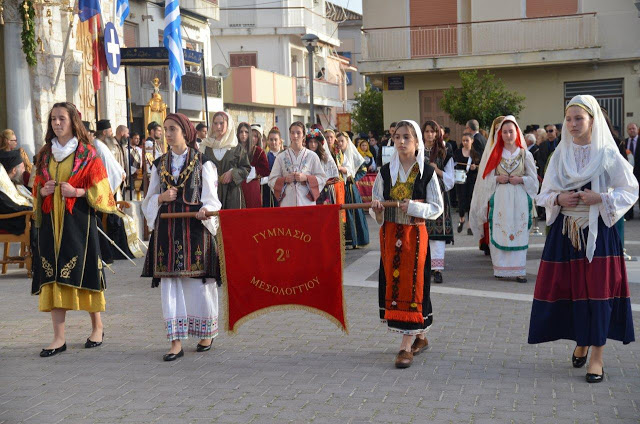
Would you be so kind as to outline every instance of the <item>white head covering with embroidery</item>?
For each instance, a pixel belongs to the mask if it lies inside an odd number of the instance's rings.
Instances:
[[[227,119],[227,129],[225,133],[220,140],[216,140],[212,128],[207,138],[206,138],[200,143],[199,152],[204,153],[206,148],[209,147],[213,149],[230,149],[236,147],[238,144],[235,125],[232,117],[227,113],[223,111],[218,112],[224,114]]]
[[[343,152],[344,158],[342,165],[348,169],[349,171],[353,171],[353,175],[348,176],[354,177],[362,166],[366,160],[362,156],[358,151],[356,146],[351,140],[346,133],[342,132],[337,135],[342,136],[347,139],[347,149]]]
[[[419,173],[421,177],[423,173],[425,153],[423,139],[420,127],[415,121],[409,120],[403,120],[397,123],[405,122],[410,124],[414,129],[416,133],[417,137],[417,151],[416,160],[418,164],[419,168]],[[394,148],[390,161],[390,174],[392,182],[392,187],[396,184],[399,168],[400,170],[400,161],[397,149]]]

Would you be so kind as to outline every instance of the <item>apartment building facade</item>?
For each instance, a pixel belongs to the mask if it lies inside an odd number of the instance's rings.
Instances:
[[[562,123],[564,106],[575,94],[593,94],[609,112],[614,124],[623,131],[627,123],[640,121],[640,20],[634,2],[626,0],[526,0],[505,2],[497,0],[402,0],[391,2],[383,0],[368,0],[363,3],[364,40],[363,55],[358,68],[383,90],[385,124],[405,118],[421,121],[431,117],[452,128],[455,137],[459,138],[462,131],[439,106],[443,91],[451,86],[460,86],[458,71],[474,69],[491,71],[503,80],[509,88],[527,97],[518,120],[523,124]]]
[[[211,54],[215,64],[228,68],[228,75],[224,80],[224,108],[239,122],[260,123],[265,129],[276,125],[283,131],[294,121],[319,122],[326,126],[335,126],[336,108],[342,108],[347,98],[343,92],[345,73],[341,71],[344,61],[335,53],[340,44],[337,24],[325,16],[325,0],[289,0],[271,1],[266,4],[258,0],[220,0],[220,21],[211,22]],[[308,33],[316,34],[319,39],[313,62],[315,118],[311,119],[309,109],[310,102],[308,52],[300,37]]]

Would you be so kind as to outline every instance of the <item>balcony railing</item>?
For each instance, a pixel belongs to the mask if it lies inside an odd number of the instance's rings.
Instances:
[[[598,39],[597,17],[595,13],[555,17],[489,21],[418,27],[385,28],[365,29],[365,36],[363,40],[363,61],[394,60],[451,56],[464,56],[554,50],[561,50],[597,47]]]
[[[288,28],[305,27],[327,37],[337,37],[337,23],[313,11],[303,7],[292,7],[284,9],[279,7],[270,8],[266,7],[259,10],[244,8],[239,8],[235,10],[228,7],[219,11],[220,17],[219,21],[210,23],[212,28]]]
[[[314,103],[321,104],[325,104],[328,106],[342,106],[342,100],[340,94],[340,86],[336,84],[330,83],[322,80],[314,79]],[[309,83],[309,79],[306,77],[297,77],[297,99],[298,103],[308,104],[310,96]]]
[[[197,95],[201,96],[203,88],[202,85],[202,76],[194,73],[186,73],[182,78],[182,93],[187,94]],[[221,83],[221,79],[217,77],[207,77],[207,93],[208,97],[221,98],[222,94]]]

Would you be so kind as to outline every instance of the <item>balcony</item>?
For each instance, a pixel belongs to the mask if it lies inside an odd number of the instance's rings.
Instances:
[[[338,84],[330,83],[322,80],[314,79],[314,104],[331,107],[343,107],[343,102],[340,93],[340,87]],[[297,77],[297,102],[303,104],[309,104],[310,93],[309,86],[309,79],[306,77]]]
[[[190,11],[197,14],[216,21],[220,19],[219,15],[220,13],[219,9],[218,0],[182,0],[180,3],[180,7],[181,9]]]
[[[212,36],[250,35],[269,35],[280,34],[299,35],[307,33],[314,33],[324,42],[337,46],[340,45],[337,29],[337,23],[304,7],[292,7],[285,10],[279,8],[260,10],[255,10],[239,8],[235,10],[226,9],[220,11],[220,20],[211,23]]]
[[[229,103],[263,107],[278,108],[296,107],[296,101],[295,80],[294,78],[252,67],[235,67],[230,69],[230,73],[224,82],[224,104]]]
[[[543,64],[582,60],[593,60],[599,58],[598,25],[596,13],[556,17],[490,21],[419,27],[384,28],[366,29],[363,41],[363,58],[359,66],[361,73],[391,73],[400,71],[443,70]]]

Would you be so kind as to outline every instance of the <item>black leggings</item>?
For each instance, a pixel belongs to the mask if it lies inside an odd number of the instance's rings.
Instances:
[[[456,184],[455,187],[457,195],[458,203],[458,209],[460,218],[464,218],[464,217],[470,210],[470,205],[474,187],[475,183],[475,179],[471,180],[467,180],[464,184]]]

